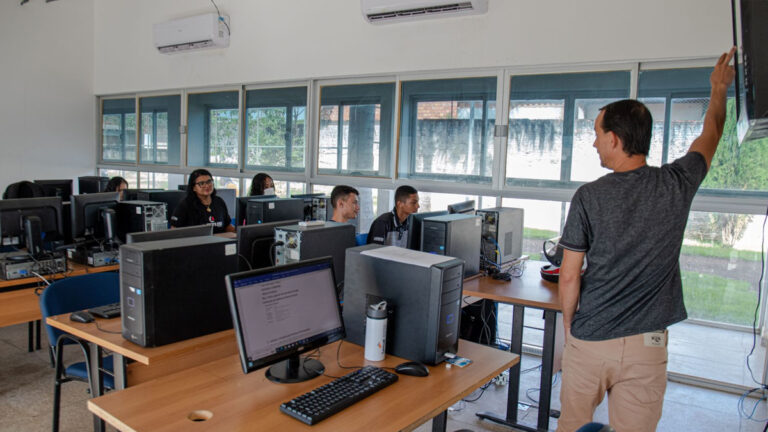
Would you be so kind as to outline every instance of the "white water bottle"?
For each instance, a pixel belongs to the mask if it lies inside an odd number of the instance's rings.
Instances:
[[[371,305],[367,308],[367,312],[364,356],[366,360],[373,361],[380,361],[385,359],[387,323],[387,306],[386,301],[381,301],[380,303]]]

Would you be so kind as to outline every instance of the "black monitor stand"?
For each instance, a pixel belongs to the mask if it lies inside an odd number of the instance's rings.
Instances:
[[[317,360],[305,357],[301,357],[297,354],[271,366],[267,371],[265,375],[269,380],[278,383],[296,383],[306,381],[314,378],[323,374],[325,369],[323,364]]]

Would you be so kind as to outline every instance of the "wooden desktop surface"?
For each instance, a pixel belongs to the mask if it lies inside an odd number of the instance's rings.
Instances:
[[[36,288],[24,288],[15,290],[0,292],[0,327],[40,320],[41,316],[39,301],[39,296],[35,294]],[[51,275],[42,275],[48,280],[54,280],[66,277],[77,276],[89,273],[95,273],[119,270],[119,265],[114,265],[99,267],[91,267],[79,264],[68,262],[68,271],[64,273],[59,273]],[[11,280],[0,280],[0,289],[37,283],[42,281],[36,277]]]
[[[490,277],[485,277],[465,280],[463,286],[463,295],[488,299],[504,303],[517,304],[542,309],[561,311],[558,295],[558,284],[543,280],[540,275],[540,268],[548,263],[540,261],[527,261],[525,270],[520,278],[512,277],[510,281],[496,280]]]
[[[200,431],[204,430],[233,431],[309,430],[314,431],[409,431],[439,414],[503,371],[518,363],[519,356],[507,352],[461,340],[458,355],[472,359],[474,363],[464,368],[454,367],[447,369],[444,364],[430,367],[430,376],[425,378],[401,376],[397,382],[335,415],[311,427],[280,412],[279,404],[333,380],[327,376],[322,376],[303,383],[289,384],[275,384],[265,378],[265,368],[247,375],[243,374],[238,355],[234,355],[88,401],[88,409],[121,431]],[[358,366],[368,364],[384,367],[392,367],[406,360],[389,355],[383,362],[369,362],[364,360],[362,347],[349,343],[342,343],[339,360],[344,366]],[[339,376],[352,371],[338,367],[336,360],[338,342],[321,349],[320,356],[328,375]],[[207,412],[213,415],[206,421],[193,422],[188,417]]]
[[[143,347],[127,340],[120,334],[122,327],[120,318],[104,319],[98,318],[92,323],[82,323],[70,321],[68,313],[47,318],[47,324],[137,362],[128,365],[126,372],[126,379],[129,386],[218,359],[236,354],[238,350],[233,330],[227,330],[157,347]]]

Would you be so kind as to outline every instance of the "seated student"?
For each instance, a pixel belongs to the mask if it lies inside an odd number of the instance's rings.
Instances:
[[[272,177],[265,173],[257,173],[252,180],[249,196],[271,195],[275,195],[274,183]]]
[[[231,225],[231,219],[225,203],[216,193],[211,173],[204,169],[197,169],[190,174],[186,191],[187,195],[177,206],[171,218],[171,228],[199,225],[205,224],[213,225],[213,233],[235,232],[235,227]]]
[[[350,220],[356,218],[360,210],[359,201],[359,193],[354,187],[343,185],[338,185],[331,191],[331,202],[333,209],[333,215],[332,220],[341,223],[346,223]]]
[[[397,188],[395,195],[395,206],[391,212],[380,215],[371,225],[367,239],[368,244],[373,243],[403,247],[406,247],[408,234],[408,216],[413,213],[417,212],[419,208],[419,198],[417,190],[410,186],[404,185]]]
[[[119,200],[124,200],[124,190],[129,188],[128,182],[124,178],[119,176],[115,176],[110,179],[107,184],[105,188],[105,192],[119,192]]]

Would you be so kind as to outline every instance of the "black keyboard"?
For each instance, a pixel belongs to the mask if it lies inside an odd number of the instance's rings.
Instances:
[[[120,316],[121,312],[120,307],[120,303],[114,303],[96,307],[89,309],[90,313],[101,318],[112,318]]]
[[[366,366],[360,369],[338,378],[331,382],[284,403],[280,407],[281,411],[309,425],[313,425],[330,416],[388,386],[398,380],[398,375],[373,366]]]

